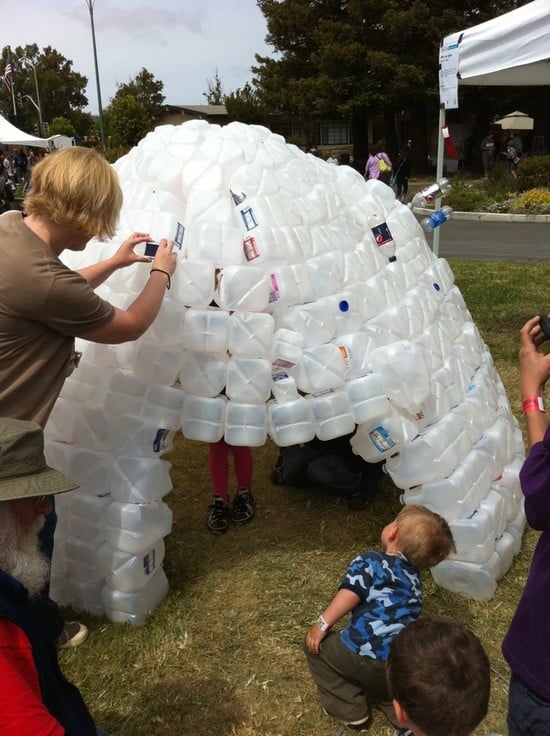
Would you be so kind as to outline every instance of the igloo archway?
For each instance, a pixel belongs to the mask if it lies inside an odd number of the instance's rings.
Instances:
[[[488,349],[473,322],[446,260],[434,257],[412,212],[382,182],[366,181],[350,167],[333,165],[303,152],[266,128],[235,123],[222,127],[196,120],[179,126],[160,126],[115,164],[125,198],[118,231],[112,241],[65,257],[74,269],[112,254],[129,232],[136,230],[173,239],[178,247],[178,265],[157,320],[138,342],[109,346],[77,341],[83,355],[79,369],[67,380],[46,429],[48,461],[80,482],[81,489],[60,502],[52,593],[63,602],[116,620],[139,624],[167,593],[168,583],[162,569],[164,538],[171,529],[171,513],[162,499],[171,489],[169,464],[158,456],[178,428],[187,438],[259,446],[270,436],[279,446],[345,435],[355,430],[352,448],[368,462],[386,461],[386,469],[403,494],[403,502],[422,502],[448,518],[457,542],[457,555],[432,570],[437,584],[477,598],[489,599],[520,548],[524,521],[517,475],[524,456],[522,437]],[[149,276],[147,265],[116,272],[97,292],[121,308],[133,300]]]

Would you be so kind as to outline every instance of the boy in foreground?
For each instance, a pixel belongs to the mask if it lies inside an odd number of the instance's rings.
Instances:
[[[309,669],[317,686],[323,708],[327,714],[354,731],[368,730],[372,706],[382,711],[394,726],[398,726],[386,682],[386,665],[390,644],[400,630],[419,617],[422,609],[422,586],[419,571],[436,565],[456,549],[448,523],[439,515],[420,505],[404,506],[395,519],[384,528],[381,535],[382,552],[370,551],[358,555],[351,563],[336,595],[307,634],[304,649]],[[348,625],[340,632],[330,632],[331,627],[347,613],[352,613]]]

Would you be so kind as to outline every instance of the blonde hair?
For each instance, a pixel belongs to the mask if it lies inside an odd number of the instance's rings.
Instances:
[[[399,533],[398,542],[399,549],[413,565],[420,569],[424,569],[434,566],[443,560],[452,552],[456,552],[453,536],[447,521],[440,515],[419,504],[411,504],[403,508],[397,516],[396,521]]]
[[[48,218],[59,225],[64,226],[89,238],[96,236],[100,239],[112,238],[115,233],[122,202],[122,194],[116,173],[107,160],[95,150],[82,147],[71,147],[58,150],[49,154],[33,167],[31,185],[24,201],[24,209],[26,213]]]

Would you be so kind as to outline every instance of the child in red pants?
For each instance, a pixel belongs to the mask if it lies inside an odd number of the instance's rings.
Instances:
[[[255,502],[250,490],[253,468],[252,452],[249,447],[228,445],[223,439],[217,442],[209,444],[209,467],[214,497],[210,510],[208,521],[208,529],[215,534],[221,534],[227,531],[230,520],[238,524],[248,523],[254,517]],[[230,511],[229,508],[229,453],[232,453],[237,484],[237,491]]]

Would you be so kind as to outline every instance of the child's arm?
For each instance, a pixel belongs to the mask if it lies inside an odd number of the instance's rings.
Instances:
[[[309,651],[313,654],[318,654],[321,641],[325,638],[332,626],[346,614],[355,608],[360,601],[360,597],[349,589],[344,588],[339,590],[329,605],[321,615],[318,621],[312,627],[308,633],[306,639],[306,644]]]

